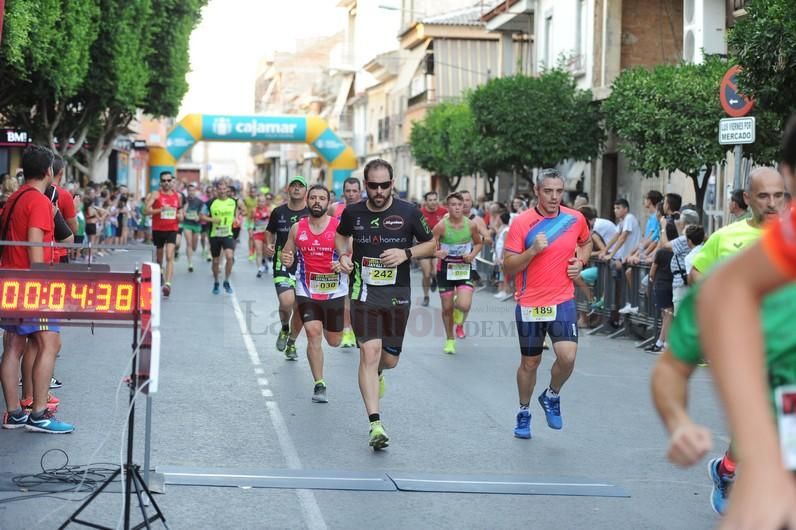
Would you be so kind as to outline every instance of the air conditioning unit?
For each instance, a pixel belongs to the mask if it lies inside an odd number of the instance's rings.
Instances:
[[[726,0],[684,0],[683,22],[684,26],[683,37],[683,60],[689,63],[702,63],[705,55],[726,54]]]

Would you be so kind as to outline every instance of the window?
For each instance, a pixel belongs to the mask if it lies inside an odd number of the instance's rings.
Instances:
[[[545,16],[544,23],[544,45],[543,49],[544,53],[543,57],[544,67],[550,69],[553,65],[552,35],[553,27],[553,14],[549,14]]]

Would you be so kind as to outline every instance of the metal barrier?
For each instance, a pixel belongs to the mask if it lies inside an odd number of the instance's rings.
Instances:
[[[480,254],[476,257],[475,264],[475,269],[480,276],[481,284],[478,288],[478,290],[486,289],[488,287],[493,290],[496,290],[496,282],[494,278],[495,263],[493,246],[490,244],[484,243]]]

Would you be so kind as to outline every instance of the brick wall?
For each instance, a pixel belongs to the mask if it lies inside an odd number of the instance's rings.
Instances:
[[[648,66],[664,63],[668,64],[678,62],[682,56],[683,26],[683,0],[624,0],[622,7],[622,36],[621,65],[622,69],[643,65]]]

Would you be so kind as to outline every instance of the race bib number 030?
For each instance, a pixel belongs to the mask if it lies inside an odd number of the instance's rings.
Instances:
[[[796,385],[777,387],[775,394],[775,399],[777,411],[780,444],[782,452],[783,460],[787,469],[796,471]]]
[[[395,285],[397,277],[397,267],[387,267],[380,258],[363,257],[362,262],[362,274],[366,284],[376,286]]]
[[[557,306],[540,306],[536,307],[521,307],[521,317],[523,322],[550,322],[556,320],[557,310]]]
[[[471,276],[471,265],[468,263],[447,263],[446,274],[447,280],[456,281],[469,280]]]
[[[337,291],[339,283],[339,275],[336,273],[310,273],[310,292],[313,294],[330,294]]]
[[[160,213],[160,218],[163,220],[173,220],[177,218],[177,209],[172,207],[168,207],[164,206]]]

